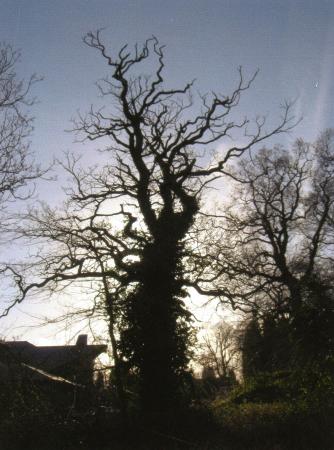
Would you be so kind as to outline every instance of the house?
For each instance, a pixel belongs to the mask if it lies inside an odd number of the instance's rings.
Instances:
[[[86,386],[92,384],[93,378],[94,361],[100,354],[106,351],[107,345],[87,345],[87,335],[79,335],[75,345],[59,346],[36,346],[27,341],[5,341],[0,343],[0,381],[6,381],[29,378],[37,382],[45,382],[50,381],[82,385]]]

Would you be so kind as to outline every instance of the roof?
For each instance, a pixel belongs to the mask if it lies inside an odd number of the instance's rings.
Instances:
[[[76,345],[58,346],[36,346],[27,341],[18,341],[4,342],[0,343],[0,359],[10,360],[13,362],[23,363],[46,371],[53,371],[60,367],[66,366],[74,361],[83,360],[92,362],[98,355],[106,351],[107,347],[106,345],[87,345],[87,335],[79,335]]]

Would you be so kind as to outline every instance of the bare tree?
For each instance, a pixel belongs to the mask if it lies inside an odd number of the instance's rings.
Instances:
[[[330,297],[333,284],[333,231],[332,227],[334,199],[333,172],[333,132],[327,130],[313,145],[298,140],[290,151],[277,147],[270,150],[264,148],[255,155],[243,159],[234,174],[238,184],[232,202],[220,217],[207,218],[207,227],[212,230],[207,246],[207,263],[204,267],[202,277],[204,288],[208,294],[229,298],[235,308],[259,314],[270,314],[274,321],[290,317],[293,329],[298,330],[298,338],[302,340],[312,333],[314,342],[324,326],[328,330],[332,310]],[[327,342],[331,340],[331,332],[327,335]]]
[[[32,193],[32,188],[30,182],[40,176],[42,172],[39,167],[35,164],[29,147],[29,137],[32,131],[32,125],[33,119],[29,114],[28,110],[34,103],[34,98],[30,98],[30,92],[34,83],[38,81],[37,75],[32,75],[28,81],[19,80],[15,71],[20,55],[17,51],[13,50],[12,46],[5,44],[0,44],[0,208],[3,213],[10,200],[26,198]]]
[[[223,380],[229,380],[239,368],[238,355],[239,357],[239,339],[238,330],[228,323],[223,322],[218,324],[212,329],[210,334],[206,334],[201,345],[201,353],[199,357],[199,363],[205,368],[212,368],[217,377]]]
[[[180,400],[180,389],[189,358],[188,341],[190,330],[190,315],[183,301],[188,286],[200,286],[199,268],[191,265],[194,241],[189,234],[202,207],[201,200],[206,188],[217,179],[226,175],[226,161],[240,156],[256,144],[273,135],[281,133],[291,128],[290,106],[286,104],[279,126],[266,132],[264,120],[258,118],[252,126],[247,119],[237,122],[229,121],[229,115],[238,105],[242,92],[248,88],[253,80],[245,81],[240,69],[236,88],[230,95],[212,94],[194,99],[191,93],[193,82],[179,89],[163,87],[164,53],[156,38],[148,39],[141,49],[135,48],[133,53],[125,45],[117,55],[111,57],[98,32],[87,34],[83,42],[101,54],[111,74],[98,83],[100,93],[109,106],[97,110],[93,108],[75,122],[75,130],[85,139],[104,142],[109,162],[101,168],[82,169],[75,158],[69,156],[64,167],[71,176],[74,184],[68,192],[68,200],[63,212],[58,212],[45,206],[42,211],[30,211],[20,232],[30,240],[35,238],[49,245],[46,253],[41,252],[32,266],[36,281],[27,281],[22,273],[14,273],[20,292],[13,305],[23,300],[30,291],[47,286],[53,289],[76,280],[98,280],[107,286],[105,300],[111,323],[117,325],[119,341],[116,345],[130,368],[140,376],[142,405],[147,410],[168,409]],[[212,155],[208,148],[223,139],[231,139],[235,133],[242,143]],[[138,75],[138,71],[151,55],[157,59],[157,68],[152,77]]]

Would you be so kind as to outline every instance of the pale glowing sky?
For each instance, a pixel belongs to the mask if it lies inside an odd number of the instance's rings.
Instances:
[[[259,67],[260,72],[252,88],[241,102],[240,112],[254,118],[257,114],[269,115],[269,122],[278,118],[280,103],[287,99],[296,99],[295,113],[305,118],[290,136],[280,137],[275,141],[286,143],[300,136],[312,140],[324,128],[334,126],[334,2],[329,0],[93,0],[1,0],[0,39],[22,50],[22,60],[19,70],[21,76],[29,76],[33,71],[45,77],[34,91],[39,100],[33,111],[36,118],[32,146],[38,160],[46,163],[54,157],[60,157],[64,150],[74,150],[79,152],[92,152],[92,146],[86,148],[80,144],[73,144],[74,136],[63,131],[71,127],[70,120],[79,108],[83,113],[96,100],[95,80],[107,74],[103,60],[92,50],[83,45],[81,38],[87,31],[105,27],[105,42],[116,50],[125,43],[141,42],[154,33],[166,46],[166,77],[175,88],[196,77],[200,92],[216,91],[227,92],[236,84],[237,66],[242,65],[246,74],[250,75]],[[27,319],[17,312],[8,320],[0,323],[0,328],[7,334],[20,335],[9,329]],[[60,197],[60,190],[55,186],[47,189],[41,197],[54,201]],[[48,333],[42,338],[42,342],[54,342],[58,339]],[[36,340],[36,333],[24,335]],[[89,153],[91,161],[95,155]]]

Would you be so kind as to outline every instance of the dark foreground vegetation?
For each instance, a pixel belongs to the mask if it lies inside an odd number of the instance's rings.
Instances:
[[[113,400],[106,390],[102,401],[96,390],[84,408],[73,409],[61,407],[60,402],[52,399],[35,386],[16,386],[16,390],[1,391],[1,423],[0,428],[1,450],[25,449],[29,450],[122,449],[126,450],[135,449],[199,449],[232,449],[278,449],[332,449],[334,441],[334,386],[333,373],[305,372],[293,373],[282,372],[270,373],[263,373],[234,388],[226,395],[219,394],[218,390],[214,399],[206,381],[197,381],[194,399],[191,406],[170,412],[143,416],[136,408],[133,401],[126,422],[117,409],[112,408]]]

